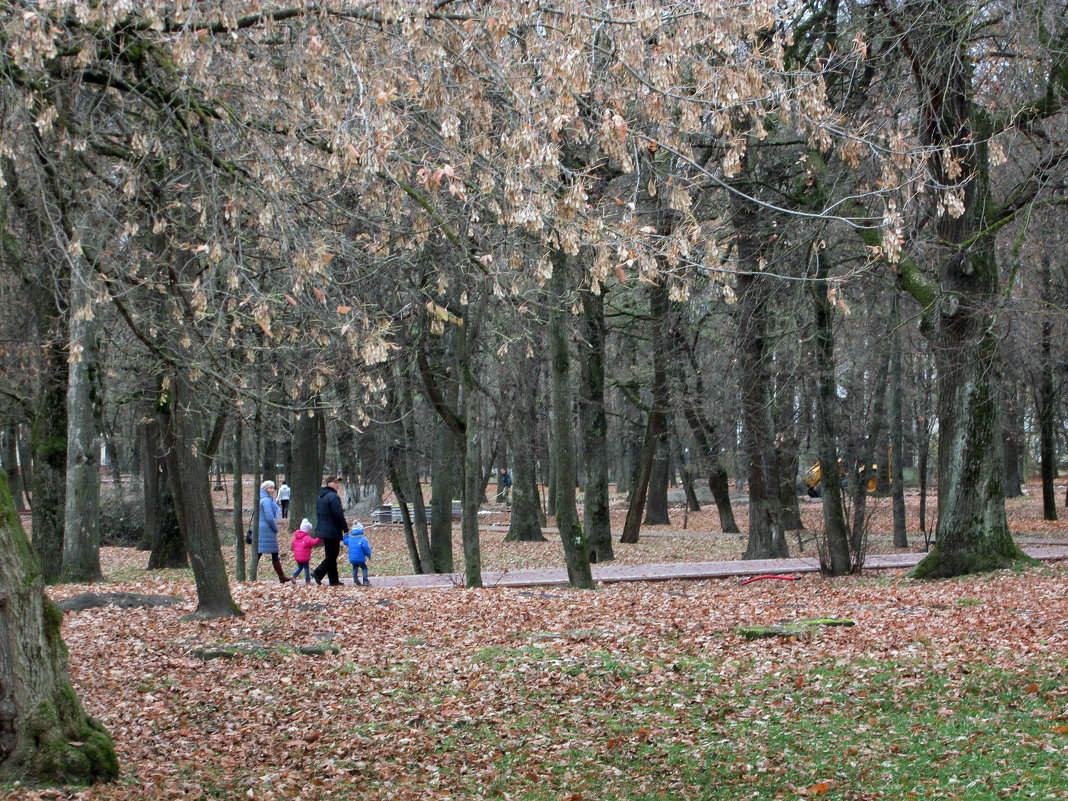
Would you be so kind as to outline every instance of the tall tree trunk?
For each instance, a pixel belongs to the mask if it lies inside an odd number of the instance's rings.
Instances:
[[[0,596],[5,600],[0,606],[0,781],[7,783],[17,780],[30,784],[76,785],[116,779],[119,765],[110,736],[100,723],[86,714],[71,685],[67,661],[67,650],[61,638],[62,611],[46,597],[40,571],[17,515],[7,485],[6,474],[0,473]]]
[[[410,370],[401,369],[398,379],[401,386],[403,453],[404,467],[410,501],[413,508],[413,518],[412,523],[420,561],[419,572],[425,574],[434,573],[434,560],[428,526],[428,519],[419,472],[414,401]]]
[[[917,15],[913,51],[926,54],[926,61],[916,71],[922,144],[931,150],[933,181],[961,195],[963,211],[958,217],[946,212],[936,222],[939,296],[934,307],[933,336],[937,361],[939,438],[938,457],[938,520],[935,546],[911,574],[916,577],[946,577],[997,569],[1027,558],[1014,543],[1008,529],[1002,484],[1000,390],[1001,365],[994,314],[1001,290],[996,260],[994,234],[986,215],[990,208],[988,150],[989,132],[973,127],[973,66],[964,44],[972,18],[962,0],[932,0],[913,9]]]
[[[780,521],[784,530],[797,531],[804,529],[798,501],[797,478],[799,471],[799,443],[794,421],[784,421],[779,429],[782,433],[776,436],[774,444],[775,458],[775,473]]]
[[[851,562],[849,532],[846,520],[838,463],[837,436],[835,421],[837,416],[838,390],[834,358],[833,309],[828,293],[828,264],[817,249],[814,254],[816,268],[815,279],[810,285],[814,314],[814,350],[816,370],[816,404],[817,444],[820,468],[820,482],[826,554],[821,550],[821,569],[833,576],[849,574]]]
[[[479,291],[476,301],[468,306],[462,335],[458,362],[463,398],[464,417],[463,486],[461,512],[461,528],[465,568],[465,585],[469,588],[482,587],[481,571],[482,567],[478,521],[479,503],[484,485],[482,481],[482,433],[480,402],[475,374],[478,368],[478,338],[486,294]]]
[[[162,422],[158,416],[147,421],[146,425],[153,429],[146,437],[151,448],[150,457],[155,476],[150,479],[146,476],[146,492],[150,482],[154,491],[153,502],[153,515],[154,521],[148,566],[150,570],[188,567],[187,548],[179,524],[173,490],[171,471],[160,447]],[[149,469],[146,465],[146,474]]]
[[[628,505],[628,509],[621,538],[621,543],[632,544],[638,543],[642,516],[646,502],[656,450],[656,444],[664,424],[662,412],[655,405],[649,411],[644,438],[638,464],[638,472],[632,483]]]
[[[261,481],[269,480],[277,484],[277,468],[278,458],[277,453],[278,449],[276,435],[270,420],[265,422],[265,429],[262,435],[262,460]]]
[[[240,417],[235,420],[233,443],[233,529],[235,553],[235,579],[240,582],[246,581],[245,558],[245,533],[247,529],[244,522],[243,499],[244,469],[244,422]]]
[[[295,529],[306,518],[315,523],[318,494],[323,477],[325,455],[320,446],[320,422],[323,412],[317,397],[307,399],[305,406],[296,416],[292,424],[292,436],[291,473],[288,478],[291,490],[291,495],[289,515]],[[253,489],[254,504],[258,504],[259,489],[258,484]]]
[[[510,443],[513,460],[512,476],[513,480],[511,513],[508,532],[505,538],[505,542],[536,542],[545,540],[541,528],[541,510],[537,480],[535,443],[538,435],[536,428],[539,410],[539,364],[536,359],[521,357],[516,362],[516,408],[513,424],[509,428],[512,439]]]
[[[188,549],[198,595],[198,604],[193,616],[200,618],[227,617],[243,614],[232,599],[216,526],[208,471],[209,461],[200,453],[203,449],[190,425],[190,418],[196,412],[188,406],[191,390],[184,375],[177,373],[172,376],[170,394],[160,409],[164,425],[164,446],[179,525]]]
[[[767,286],[768,277],[752,272],[757,262],[753,231],[755,211],[747,201],[736,200],[735,210],[740,260],[744,267],[737,280],[738,351],[742,392],[744,446],[748,461],[749,507],[749,534],[744,559],[758,559],[788,557],[789,552],[777,512],[776,488],[772,480],[774,453],[772,437],[770,382],[767,370],[767,337],[766,330],[769,301]]]
[[[158,422],[151,414],[138,427],[138,444],[140,456],[142,483],[143,505],[145,523],[139,550],[150,550],[156,540],[159,528],[159,511],[158,507],[159,491],[159,465],[157,460],[158,446]]]
[[[556,519],[561,538],[570,587],[588,589],[594,588],[587,540],[578,518],[575,494],[574,460],[572,430],[573,423],[568,344],[568,328],[569,306],[567,294],[570,290],[570,259],[559,250],[553,252],[553,273],[549,282],[549,323],[548,328],[552,377],[553,457],[556,490]]]
[[[904,380],[902,362],[900,324],[900,316],[895,298],[892,317],[894,326],[890,367],[890,409],[889,413],[890,443],[888,457],[890,464],[892,503],[893,511],[893,543],[895,548],[908,548],[906,509],[904,493],[903,468],[904,439],[903,432],[903,408]]]
[[[1054,483],[1057,471],[1056,465],[1055,420],[1056,398],[1054,390],[1053,374],[1051,302],[1052,298],[1050,268],[1050,259],[1047,251],[1042,257],[1039,278],[1044,308],[1041,331],[1040,362],[1038,388],[1036,395],[1036,411],[1038,416],[1040,445],[1040,462],[1044,519],[1054,521],[1058,519],[1057,514]]]
[[[431,524],[430,539],[435,573],[451,573],[454,569],[452,534],[452,501],[456,484],[456,460],[458,456],[456,444],[456,434],[441,419],[434,422],[435,436],[435,446],[433,456],[433,468],[431,480]]]
[[[66,353],[62,342],[51,341],[45,346],[31,435],[31,456],[33,468],[32,513],[33,546],[45,583],[53,583],[59,579],[62,565],[66,484],[67,440],[66,400],[67,388],[67,374]]]
[[[6,194],[31,223],[27,226],[29,241],[23,246],[39,255],[32,263],[23,259],[9,236],[0,238],[4,262],[21,278],[28,306],[32,310],[36,336],[42,347],[37,394],[31,410],[30,454],[21,464],[31,466],[30,502],[32,511],[32,546],[38,560],[42,580],[48,585],[59,579],[62,566],[66,483],[67,441],[66,403],[68,370],[67,361],[68,314],[60,305],[66,302],[69,284],[66,254],[57,256],[50,246],[48,231],[72,238],[64,223],[69,218],[65,191],[57,185],[55,169],[47,170],[46,203],[55,206],[46,210],[36,204],[36,192],[32,198],[20,185],[14,160],[5,157],[0,163]],[[59,211],[62,229],[53,227],[52,210]],[[0,204],[0,213],[6,217],[7,204]]]
[[[344,477],[347,484],[355,490],[359,486],[357,480],[359,473],[359,457],[356,446],[357,438],[357,432],[342,419],[335,427],[339,461],[338,474]],[[348,378],[342,370],[335,385],[336,391],[342,408],[346,408],[351,392]],[[353,503],[359,501],[358,497],[353,499]]]
[[[93,310],[92,271],[84,256],[72,256],[71,309],[68,314],[70,354],[68,358],[67,414],[67,457],[62,576],[68,582],[91,582],[103,579],[100,563],[100,437],[103,415],[103,386],[99,344],[99,323]]]

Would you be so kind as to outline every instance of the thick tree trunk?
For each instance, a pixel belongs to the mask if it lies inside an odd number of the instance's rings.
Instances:
[[[826,549],[821,548],[821,570],[834,577],[848,574],[852,563],[848,527],[846,521],[838,463],[836,420],[838,399],[834,357],[833,308],[829,298],[827,278],[829,266],[816,250],[816,279],[810,285],[814,314],[814,350],[816,373],[816,407],[817,441],[820,468],[820,484]]]
[[[99,323],[94,313],[91,287],[92,271],[84,257],[72,257],[71,310],[68,315],[70,355],[68,359],[67,414],[67,456],[62,575],[67,582],[91,582],[103,579],[100,563],[100,435],[103,411],[103,386],[99,342]]]
[[[160,446],[162,424],[157,414],[142,425],[142,445],[145,452],[143,477],[145,497],[147,543],[150,553],[147,566],[149,570],[180,568],[188,567],[186,546],[179,527],[172,487],[170,472]]]
[[[775,442],[775,472],[780,522],[785,531],[798,531],[804,529],[798,501],[797,478],[799,471],[799,445],[797,436],[794,432],[795,425],[792,420],[783,422],[779,430],[790,432],[776,437]]]
[[[157,456],[159,467],[156,483],[157,494],[155,500],[155,530],[147,566],[148,570],[167,569],[178,569],[188,567],[188,558],[186,546],[180,527],[174,497],[170,468],[162,456]]]
[[[548,327],[552,375],[553,459],[556,489],[556,521],[560,534],[570,586],[575,588],[594,589],[587,539],[578,518],[575,493],[574,457],[572,433],[573,423],[569,354],[568,349],[568,304],[566,295],[570,291],[569,258],[560,251],[553,251],[553,273],[549,283],[549,323]]]
[[[932,151],[933,181],[962,195],[963,213],[958,216],[947,213],[938,218],[935,239],[943,250],[938,255],[939,294],[934,309],[933,337],[937,362],[939,439],[938,456],[938,521],[935,547],[911,574],[917,577],[947,577],[1001,568],[1028,557],[1013,543],[1007,524],[1002,482],[1000,385],[1001,367],[994,314],[1001,300],[994,237],[986,216],[990,204],[987,132],[973,129],[973,67],[965,49],[956,45],[966,40],[970,17],[961,0],[941,0],[917,6],[916,34],[915,51],[929,53],[923,69],[916,72],[922,143]]]
[[[766,366],[767,346],[765,327],[768,302],[766,287],[767,277],[746,272],[738,275],[738,305],[736,314],[738,321],[740,383],[742,387],[743,427],[744,446],[748,461],[749,507],[749,534],[744,559],[758,559],[788,557],[789,553],[784,534],[777,515],[776,489],[772,480],[774,453],[772,438],[770,384]],[[740,232],[748,231],[751,222],[735,224]],[[742,210],[741,214],[746,217],[752,214],[752,210]],[[744,264],[755,263],[755,259],[743,259]],[[743,201],[737,201],[740,208],[748,205]]]
[[[316,507],[319,490],[322,485],[325,455],[320,447],[319,417],[323,414],[316,397],[308,401],[307,408],[300,411],[293,422],[290,484],[291,492],[289,519],[294,521],[293,530],[306,518],[316,524]],[[259,485],[253,487],[254,503],[258,503]],[[357,491],[354,482],[350,491]]]
[[[190,428],[190,417],[195,412],[187,406],[192,393],[184,375],[172,375],[169,401],[161,405],[161,413],[164,424],[164,443],[169,474],[180,528],[188,549],[198,595],[198,604],[193,616],[200,618],[229,617],[243,614],[232,599],[215,521],[208,474],[208,461],[200,452],[196,435]]]
[[[32,514],[33,545],[41,570],[41,576],[46,583],[53,583],[59,579],[62,565],[66,485],[67,435],[66,405],[67,379],[66,351],[61,342],[51,342],[45,346],[31,436],[31,454],[33,469]]]
[[[541,528],[541,508],[537,480],[535,444],[537,437],[536,424],[539,414],[539,365],[536,360],[520,357],[516,366],[516,409],[513,425],[509,427],[513,460],[512,477],[513,481],[510,523],[505,542],[539,542],[545,540]]]
[[[605,365],[606,329],[603,296],[584,290],[581,294],[585,340],[580,361],[582,365],[584,397],[580,400],[583,410],[583,446],[586,471],[583,517],[584,532],[587,540],[591,563],[603,563],[614,559],[609,511],[607,444],[607,419],[605,407]]]
[[[338,453],[338,474],[343,477],[346,484],[352,488],[354,497],[350,499],[346,497],[350,506],[359,501],[359,497],[355,497],[355,491],[358,486],[357,478],[359,474],[359,456],[356,445],[357,441],[357,432],[344,420],[335,421],[335,436]],[[348,378],[342,370],[335,385],[338,400],[341,409],[348,408],[351,391]]]
[[[458,450],[456,446],[456,434],[442,420],[437,420],[434,425],[435,433],[435,446],[433,456],[433,468],[431,480],[431,522],[430,541],[435,573],[452,573],[454,568],[452,533],[452,502],[456,481]]]
[[[61,637],[62,611],[45,596],[40,571],[14,508],[4,474],[0,478],[0,611],[0,781],[7,783],[17,780],[30,784],[74,785],[113,780],[118,774],[118,763],[110,735],[98,722],[86,714],[76,696],[69,680],[66,648]]]

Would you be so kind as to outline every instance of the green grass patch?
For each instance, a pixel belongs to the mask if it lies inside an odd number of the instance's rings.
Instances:
[[[494,647],[473,653],[470,661],[483,670],[491,667],[493,684],[434,689],[433,699],[423,695],[418,725],[427,731],[428,785],[465,797],[527,799],[740,799],[747,798],[908,799],[1067,798],[1068,762],[1063,690],[1054,671],[1016,673],[978,664],[942,673],[922,661],[823,663],[760,673],[757,665],[729,665],[689,656],[671,662],[651,660],[639,653],[596,651],[569,660],[535,648]]]

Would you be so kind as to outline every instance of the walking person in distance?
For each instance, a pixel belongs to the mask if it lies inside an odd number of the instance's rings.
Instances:
[[[277,499],[281,509],[281,519],[288,519],[288,511],[290,503],[291,493],[291,489],[287,483],[284,480],[278,489]]]
[[[322,541],[324,549],[324,559],[312,572],[317,584],[321,584],[324,577],[329,579],[329,585],[335,586],[341,583],[338,577],[337,561],[343,536],[348,530],[339,493],[341,481],[337,476],[329,476],[319,492],[316,508],[317,517],[316,534]]]
[[[260,489],[258,538],[257,551],[255,560],[257,565],[260,557],[265,554],[270,554],[273,566],[280,583],[285,583],[291,579],[284,573],[279,555],[279,548],[278,541],[280,508],[275,499],[276,488],[273,481],[267,480],[262,483]]]

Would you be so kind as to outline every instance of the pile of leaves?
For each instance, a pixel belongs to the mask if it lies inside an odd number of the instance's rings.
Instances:
[[[195,607],[192,582],[141,577],[109,584],[106,590],[182,597],[177,606],[125,610],[111,605],[65,614],[64,632],[78,696],[114,735],[123,774],[114,784],[70,792],[87,801],[219,798],[533,799],[786,798],[1068,798],[1068,566],[1055,565],[952,581],[920,583],[898,576],[754,583],[743,587],[735,581],[616,585],[593,592],[566,590],[400,590],[287,586],[261,581],[232,588],[245,616],[204,622],[182,619]],[[849,619],[856,625],[815,628],[801,636],[750,641],[739,629],[805,618]],[[70,797],[65,791],[17,788],[0,791],[3,800]],[[101,587],[62,586],[51,591],[58,600]]]

